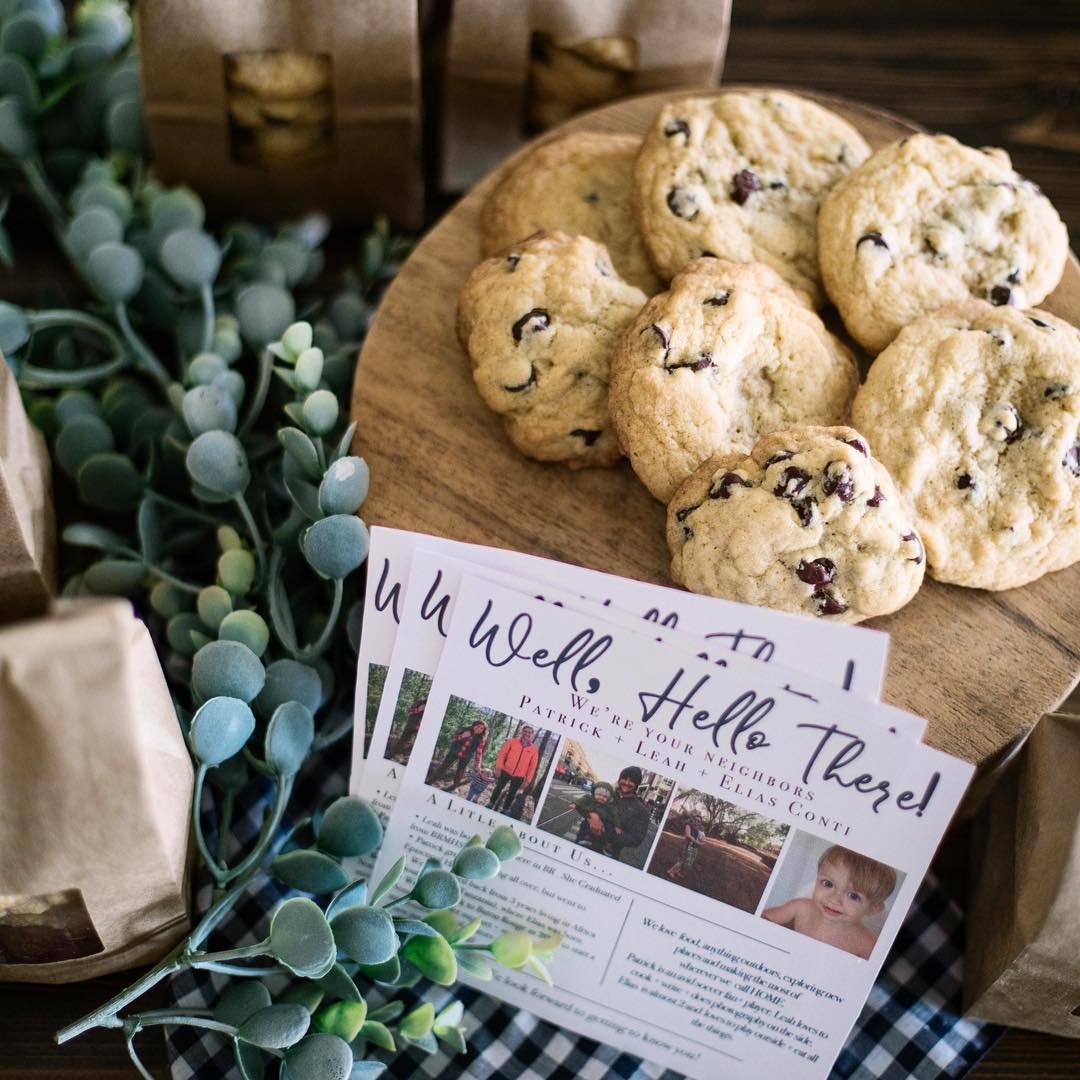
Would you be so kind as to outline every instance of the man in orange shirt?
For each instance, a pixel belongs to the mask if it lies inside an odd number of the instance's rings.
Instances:
[[[499,799],[503,796],[503,812],[508,813],[518,791],[523,787],[528,788],[535,776],[538,765],[538,748],[533,742],[534,731],[530,726],[524,726],[519,737],[507,739],[500,748],[496,761],[496,768],[499,774],[488,805],[490,809],[499,810]]]

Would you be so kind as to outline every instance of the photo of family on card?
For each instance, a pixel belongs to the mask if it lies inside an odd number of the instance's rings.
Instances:
[[[755,912],[767,885],[790,827],[697,789],[680,788],[674,797],[659,843],[648,868],[648,872],[750,913]]]
[[[634,867],[643,867],[674,784],[666,778],[583,747],[575,740],[567,740],[539,814],[536,827]]]
[[[425,783],[520,821],[531,821],[558,744],[558,735],[492,709],[452,695],[447,705]]]
[[[433,681],[431,676],[406,668],[404,671],[387,742],[385,758],[407,765],[423,718],[429,691]]]
[[[883,863],[825,839],[795,831],[761,916],[765,919],[865,959],[869,958],[905,875]]]

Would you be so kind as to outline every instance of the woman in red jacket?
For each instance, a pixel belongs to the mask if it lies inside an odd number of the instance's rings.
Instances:
[[[477,720],[473,724],[460,727],[453,735],[445,757],[437,769],[433,768],[428,783],[442,785],[444,790],[451,791],[461,785],[466,769],[474,757],[476,769],[481,766],[484,748],[487,742],[488,726],[483,720]],[[452,783],[448,786],[441,784],[451,772],[455,773]]]
[[[534,779],[538,765],[538,748],[533,742],[534,730],[528,726],[524,726],[519,737],[507,739],[500,748],[496,761],[496,768],[499,774],[488,805],[493,810],[499,810],[500,797],[503,799],[503,812],[508,813],[518,791],[523,787],[527,789]]]

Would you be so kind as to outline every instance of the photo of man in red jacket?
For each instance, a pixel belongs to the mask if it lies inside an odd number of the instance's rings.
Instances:
[[[508,813],[519,790],[523,788],[528,789],[536,775],[539,761],[538,749],[533,740],[534,732],[532,727],[524,726],[518,737],[506,739],[499,751],[495,762],[498,775],[488,806],[492,809]],[[500,798],[503,802],[500,808]]]

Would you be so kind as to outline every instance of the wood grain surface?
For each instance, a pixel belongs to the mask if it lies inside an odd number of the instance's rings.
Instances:
[[[985,0],[977,5],[965,0],[782,0],[735,0],[723,81],[783,84],[795,90],[810,87],[861,100],[906,116],[932,130],[945,130],[971,145],[1004,145],[1016,166],[1051,197],[1075,237],[1080,236],[1080,21],[1075,0]],[[58,1027],[102,1003],[137,975],[129,973],[65,987],[0,984],[0,1076],[5,1080],[128,1080],[135,1075],[117,1032],[95,1032],[57,1049],[51,1035]],[[1074,1080],[1080,1076],[1080,1042],[1013,1029],[971,1073],[974,1080]],[[4,276],[0,285],[4,298],[35,303],[40,288],[57,280],[57,263],[29,250],[46,232],[31,214],[8,213],[19,254],[18,274]],[[142,1034],[143,1056],[157,1077],[168,1077],[164,1043],[158,1033]],[[963,881],[964,848],[949,847],[937,860]],[[979,680],[984,669],[981,649],[957,673],[958,679]],[[338,236],[350,262],[354,259],[356,236]],[[165,1002],[151,999],[146,1007],[157,1007]]]
[[[426,235],[388,290],[370,330],[357,367],[352,412],[358,423],[357,448],[371,464],[371,487],[364,511],[368,522],[526,551],[642,580],[670,584],[663,507],[650,496],[625,461],[613,469],[572,470],[524,458],[506,439],[501,420],[484,406],[475,389],[467,359],[453,332],[457,297],[469,272],[481,257],[477,218],[501,171],[485,179]],[[928,743],[985,767],[1068,694],[1080,671],[1080,563],[1023,588],[995,593],[943,585],[929,579],[904,610],[866,624],[889,632],[892,642],[884,699],[928,719]],[[644,133],[664,102],[686,91],[631,98],[578,118],[560,129]],[[874,147],[916,129],[913,124],[881,110],[816,92],[803,91],[849,119]],[[1071,258],[1061,284],[1042,306],[1074,323],[1080,322],[1080,266]],[[527,147],[505,165],[510,168]]]

